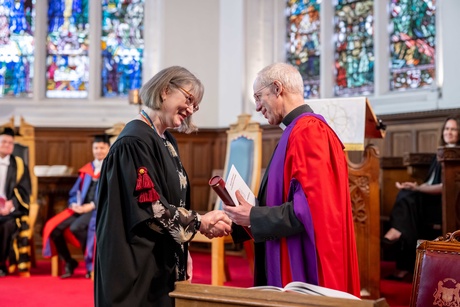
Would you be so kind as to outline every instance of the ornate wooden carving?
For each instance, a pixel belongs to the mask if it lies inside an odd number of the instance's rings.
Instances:
[[[379,180],[380,166],[378,149],[372,145],[368,145],[365,149],[361,163],[348,162],[350,193],[353,209],[353,215],[360,273],[361,289],[361,295],[365,298],[378,298],[380,295],[379,285],[380,275],[380,207]]]

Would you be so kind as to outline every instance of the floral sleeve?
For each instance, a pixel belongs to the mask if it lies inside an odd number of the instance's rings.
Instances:
[[[159,200],[153,203],[152,202],[153,218],[155,220],[149,223],[150,228],[160,233],[164,233],[164,229],[171,234],[171,235],[177,243],[182,243],[190,241],[194,236],[197,231],[197,228],[199,224],[200,217],[195,211],[186,209],[182,207],[177,207],[169,204],[170,208],[166,208]]]

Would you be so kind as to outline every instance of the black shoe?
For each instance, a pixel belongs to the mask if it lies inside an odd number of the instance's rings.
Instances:
[[[7,275],[7,271],[6,268],[0,268],[0,277],[5,277]]]
[[[75,268],[79,267],[78,266],[78,262],[75,259],[71,259],[70,261],[66,263],[65,268],[65,273],[59,277],[62,279],[68,278],[72,276],[74,272]]]
[[[87,271],[86,275],[85,273],[85,278],[88,279],[92,278],[91,277],[91,273],[93,273],[91,271]]]

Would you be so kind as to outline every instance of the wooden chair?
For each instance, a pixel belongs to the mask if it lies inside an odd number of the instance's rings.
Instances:
[[[29,249],[30,263],[32,266],[36,266],[35,255],[34,232],[35,224],[39,210],[39,206],[37,202],[38,194],[38,182],[34,172],[35,162],[35,131],[34,127],[25,121],[23,117],[20,117],[20,123],[18,128],[19,135],[14,137],[15,143],[13,154],[22,158],[29,169],[31,184],[31,193],[29,207],[29,215],[23,219],[28,223],[29,227],[25,234],[29,240]],[[6,127],[15,128],[15,119],[12,115],[10,121],[1,126]],[[30,275],[30,270],[27,272],[20,272],[20,276],[29,277]]]
[[[410,305],[411,307],[438,306],[460,306],[460,265],[460,229],[452,233],[447,233],[444,237],[440,237],[432,241],[423,241],[418,245],[416,253],[416,261]]]
[[[225,165],[222,178],[225,180],[230,169],[233,164],[256,196],[257,194],[260,182],[262,149],[262,131],[259,124],[255,122],[250,122],[250,114],[243,114],[238,117],[237,123],[231,125],[227,133],[227,141]],[[225,248],[225,243],[232,243],[231,236],[217,238],[210,240],[198,232],[192,242],[202,242],[211,243],[212,281],[212,285],[223,285],[225,278],[225,265],[224,260]],[[253,241],[247,241],[244,245],[247,257],[251,267],[253,267]],[[220,209],[222,208],[220,199],[216,199],[214,209]]]

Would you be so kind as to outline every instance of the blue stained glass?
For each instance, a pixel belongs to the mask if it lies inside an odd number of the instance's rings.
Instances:
[[[374,65],[373,12],[373,0],[336,0],[335,11],[335,18],[334,22],[335,26],[335,86],[334,91],[336,96],[342,96],[359,95],[373,93],[374,89]]]
[[[32,92],[34,71],[33,67],[34,63],[34,45],[35,17],[35,0],[0,0],[0,93],[0,97],[32,97]]]
[[[287,61],[291,64],[298,68],[304,81],[305,90],[304,95],[306,99],[311,98],[319,98],[320,84],[320,27],[320,22],[319,13],[321,0],[288,0],[286,9],[287,21]]]
[[[390,18],[391,22],[390,39],[390,47],[392,64],[390,71],[390,90],[404,90],[417,89],[431,87],[435,78],[435,53],[436,49],[435,36],[435,18],[436,8],[434,0],[392,0],[390,6]]]
[[[142,68],[144,47],[143,30],[144,8],[144,0],[127,0],[123,1],[115,0],[102,0],[102,33],[101,37],[102,55],[102,69],[101,73],[102,81],[102,96],[108,97],[119,96],[126,97],[130,89],[137,89],[141,87],[142,83]]]
[[[89,49],[88,42],[89,27],[88,18],[88,0],[49,0],[48,5],[48,31],[47,42],[46,75],[47,85],[46,96],[50,98],[85,98],[88,94],[89,64],[88,49]]]

